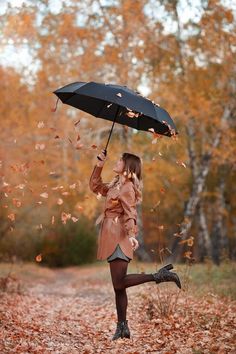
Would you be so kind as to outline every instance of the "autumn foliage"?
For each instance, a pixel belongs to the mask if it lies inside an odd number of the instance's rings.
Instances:
[[[129,0],[105,4],[94,0],[62,2],[61,8],[53,11],[48,0],[35,1],[31,1],[19,8],[8,6],[0,17],[2,31],[0,37],[2,49],[14,51],[15,67],[8,62],[7,53],[0,67],[1,83],[0,90],[1,98],[0,109],[2,120],[0,155],[1,196],[0,205],[0,243],[2,259],[14,256],[39,262],[44,261],[47,252],[43,246],[48,243],[53,234],[62,237],[62,227],[68,226],[67,233],[75,226],[75,233],[80,234],[82,221],[91,226],[102,208],[102,199],[98,199],[88,188],[88,181],[99,150],[103,149],[112,123],[88,115],[78,110],[63,106],[60,101],[55,112],[56,99],[51,91],[73,81],[95,81],[122,84],[138,90],[146,88],[149,97],[169,111],[177,126],[179,135],[173,139],[146,132],[138,131],[116,124],[108,150],[108,160],[103,173],[104,182],[113,178],[112,167],[122,149],[136,153],[142,157],[144,186],[143,204],[139,211],[141,248],[136,252],[139,259],[153,259],[152,249],[158,250],[160,257],[171,257],[176,260],[212,258],[218,264],[222,257],[235,258],[235,152],[235,23],[232,9],[215,0],[201,3],[198,16],[186,20],[183,15],[181,2],[164,0],[153,3],[147,0],[134,2]],[[25,47],[31,58],[17,62]],[[93,253],[97,238],[88,236],[88,242]],[[23,256],[25,246],[27,256]]]

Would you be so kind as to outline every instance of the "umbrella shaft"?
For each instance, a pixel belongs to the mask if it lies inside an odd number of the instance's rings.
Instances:
[[[106,145],[105,150],[107,150],[107,147],[109,143],[112,132],[115,122],[116,118],[118,115],[119,110],[120,106],[118,106],[117,109],[113,123],[109,134],[108,140]]]

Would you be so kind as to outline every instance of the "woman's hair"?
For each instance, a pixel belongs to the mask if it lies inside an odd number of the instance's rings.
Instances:
[[[125,152],[127,153],[123,153],[121,157],[124,162],[124,166],[123,175],[127,179],[132,181],[133,182],[136,198],[137,204],[140,204],[142,201],[142,191],[143,187],[142,174],[141,166],[142,168],[142,162],[140,158],[136,155],[129,153]],[[119,178],[119,174],[117,174],[108,185],[109,188],[112,187],[118,182]]]

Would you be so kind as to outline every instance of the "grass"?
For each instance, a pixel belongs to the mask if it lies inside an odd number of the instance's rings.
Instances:
[[[227,297],[233,300],[236,300],[236,262],[223,261],[220,266],[214,265],[212,262],[208,261],[204,264],[195,264],[191,266],[180,264],[176,264],[174,269],[180,276],[184,289],[198,297],[202,296],[209,293],[217,295],[221,297]],[[6,277],[9,273],[22,280],[29,281],[32,279],[46,281],[54,278],[54,269],[45,267],[35,263],[23,263],[19,262],[14,264],[6,263],[0,263],[0,278]],[[71,269],[75,272],[80,271],[84,272],[87,270],[95,268],[99,270],[94,275],[106,281],[110,281],[109,265],[106,261],[98,262],[98,261],[88,265],[76,266],[64,268],[68,271]],[[155,263],[145,263],[134,260],[128,265],[128,274],[133,273],[139,273],[143,272],[148,273],[154,272],[162,266]],[[59,269],[63,271],[63,267]]]
[[[236,300],[236,262],[231,262],[227,261],[222,262],[220,266],[215,265],[210,261],[208,261],[203,264],[198,263],[191,266],[184,264],[178,264],[174,265],[174,272],[177,272],[180,278],[185,289],[188,287],[190,293],[194,293],[195,296],[200,297],[208,293],[212,293],[217,295],[221,297],[228,297],[233,300]],[[156,269],[156,263],[150,264],[145,264],[140,262],[134,263],[129,265],[128,272],[131,273],[144,271],[146,273],[154,272],[162,266],[160,263]]]

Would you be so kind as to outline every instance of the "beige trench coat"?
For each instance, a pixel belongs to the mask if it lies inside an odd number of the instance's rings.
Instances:
[[[108,183],[103,183],[101,176],[101,174],[103,167],[95,166],[91,175],[89,183],[90,189],[97,194],[99,193],[106,198],[103,212],[96,221],[96,224],[101,223],[98,238],[97,260],[104,260],[112,254],[118,243],[125,255],[132,259],[133,259],[133,249],[129,236],[137,237],[138,232],[136,202],[135,193],[132,181],[128,180],[119,188],[118,186],[108,187]]]

